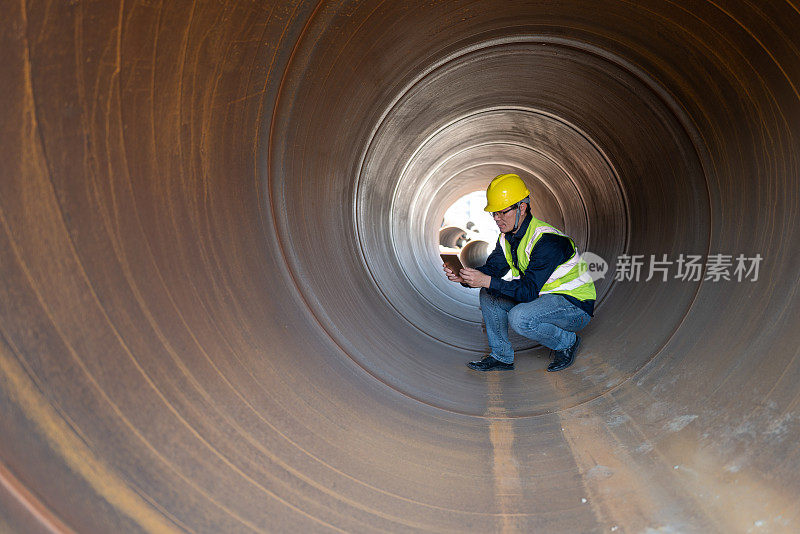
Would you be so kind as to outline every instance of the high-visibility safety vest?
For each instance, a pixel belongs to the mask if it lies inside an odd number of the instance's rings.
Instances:
[[[533,217],[526,232],[519,244],[517,249],[518,269],[514,266],[511,253],[511,246],[502,232],[499,237],[499,241],[505,252],[505,256],[510,267],[513,279],[519,279],[527,268],[532,250],[539,239],[546,233],[559,235],[568,239],[572,247],[573,252],[569,259],[557,267],[540,290],[538,294],[556,293],[569,295],[579,300],[596,300],[596,293],[594,283],[588,272],[588,267],[581,257],[573,240],[557,229]]]

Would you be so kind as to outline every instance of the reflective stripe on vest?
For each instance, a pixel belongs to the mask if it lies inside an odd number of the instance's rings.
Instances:
[[[555,269],[540,290],[539,294],[556,293],[564,293],[569,294],[580,300],[592,299],[596,298],[593,281],[589,275],[587,266],[581,257],[574,241],[562,232],[533,217],[530,223],[534,228],[529,228],[523,239],[528,239],[525,247],[526,261],[523,267],[518,254],[518,263],[522,266],[520,270],[515,269],[512,263],[510,246],[506,240],[504,234],[499,235],[499,241],[505,252],[508,263],[512,271],[512,279],[520,279],[526,268],[532,251],[536,243],[544,233],[552,233],[567,238],[572,246],[573,252],[570,258]]]

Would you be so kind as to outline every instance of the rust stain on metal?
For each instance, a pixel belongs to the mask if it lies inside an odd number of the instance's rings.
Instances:
[[[502,514],[502,532],[513,532],[517,530],[514,524],[513,515],[517,510],[522,494],[521,481],[513,451],[514,439],[513,421],[507,417],[507,413],[503,406],[503,392],[502,383],[497,373],[488,375],[488,389],[489,403],[487,410],[487,414],[493,458],[493,469],[495,484],[495,495]]]

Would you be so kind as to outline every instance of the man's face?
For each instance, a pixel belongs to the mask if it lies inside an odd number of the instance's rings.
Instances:
[[[506,233],[513,230],[515,225],[517,212],[517,207],[515,206],[502,211],[495,212],[491,213],[501,233]]]

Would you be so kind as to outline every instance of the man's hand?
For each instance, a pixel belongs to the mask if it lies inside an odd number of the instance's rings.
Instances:
[[[459,283],[465,283],[465,280],[461,279],[463,278],[457,274],[453,273],[453,271],[445,264],[443,264],[443,269],[448,279],[451,281]]]
[[[484,287],[489,289],[491,281],[491,277],[475,269],[469,268],[465,268],[460,271],[461,279],[465,283],[471,287],[476,288]]]

